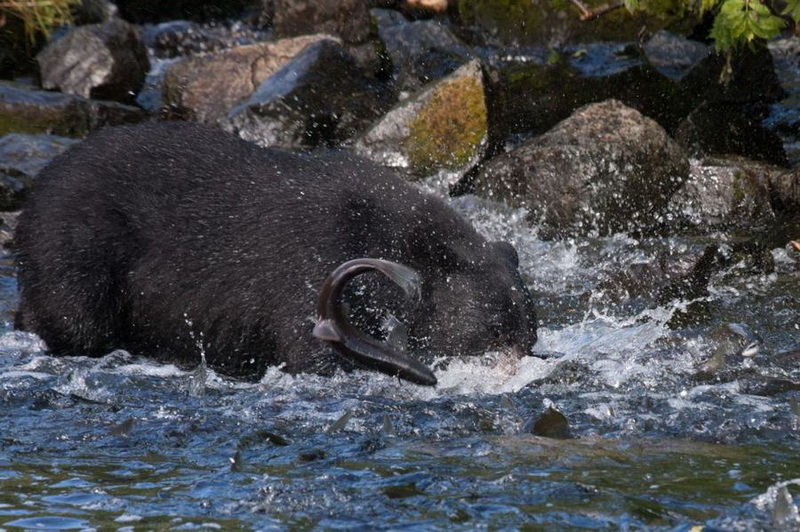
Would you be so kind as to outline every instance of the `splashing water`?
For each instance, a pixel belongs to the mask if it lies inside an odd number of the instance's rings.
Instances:
[[[701,525],[753,530],[797,526],[798,449],[800,361],[800,278],[781,249],[774,250],[775,272],[749,272],[737,262],[714,274],[707,295],[694,299],[672,298],[659,302],[642,276],[652,271],[651,280],[690,270],[708,240],[636,239],[627,236],[544,242],[526,222],[527,213],[468,196],[450,200],[487,238],[507,240],[518,248],[523,274],[539,302],[540,337],[535,356],[520,359],[503,353],[443,361],[436,371],[439,387],[418,387],[381,374],[359,371],[327,377],[288,374],[271,367],[258,383],[235,382],[202,365],[188,371],[118,351],[98,359],[49,357],[36,336],[10,330],[11,311],[17,303],[13,275],[0,284],[6,323],[0,342],[0,527],[17,528],[195,528],[245,529],[422,527],[427,529],[524,527],[670,529]],[[568,419],[570,441],[527,434],[543,411],[554,409]],[[698,304],[705,305],[702,318],[685,326],[674,322]],[[203,339],[197,331],[198,359],[202,359]]]

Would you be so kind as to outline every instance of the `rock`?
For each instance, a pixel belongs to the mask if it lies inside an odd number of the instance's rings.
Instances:
[[[340,37],[346,44],[357,44],[367,40],[370,30],[370,21],[366,3],[362,0],[274,0],[273,30],[277,36],[282,38],[315,33],[327,33]]]
[[[381,87],[377,86],[363,73],[347,50],[333,40],[322,40],[307,47],[278,71],[261,83],[257,90],[245,101],[233,108],[222,123],[225,128],[236,133],[242,138],[264,146],[304,147],[324,145],[331,146],[340,144],[360,133],[389,107],[390,101],[382,96]]]
[[[693,68],[683,79],[681,84],[698,105],[704,102],[736,104],[748,106],[771,103],[781,100],[786,94],[776,75],[772,57],[767,49],[757,48],[753,51],[743,47],[731,58],[729,78],[725,80],[722,76],[723,70],[728,68],[725,55],[717,53],[710,54]]]
[[[762,125],[762,117],[754,117],[739,106],[724,102],[713,103],[705,102],[696,107],[680,124],[674,134],[675,139],[691,156],[700,157],[712,155],[723,156],[727,154],[739,155],[755,160],[787,167],[789,163],[780,137]]]
[[[679,85],[656,70],[632,44],[596,43],[588,45],[564,48],[561,53],[542,47],[527,48],[523,50],[502,49],[489,53],[483,52],[482,57],[488,66],[490,133],[490,151],[498,151],[510,140],[518,144],[520,137],[525,138],[543,133],[571,115],[576,109],[587,104],[614,98],[655,120],[669,131],[673,130],[692,108]]]
[[[412,175],[425,176],[443,169],[463,172],[474,165],[484,154],[487,144],[487,114],[484,88],[480,63],[476,59],[461,67],[449,76],[431,85],[397,105],[370,129],[356,144],[356,152],[386,166],[407,168]]]
[[[769,177],[770,197],[772,207],[775,212],[785,216],[794,217],[800,217],[800,168],[795,168],[789,171],[781,169],[771,173]]]
[[[740,158],[731,157],[724,159],[710,159],[702,161],[692,160],[688,179],[671,199],[667,223],[672,231],[680,228],[705,231],[736,227],[741,228],[748,228],[758,223],[770,220],[775,216],[770,204],[770,194],[769,189],[772,175],[780,173],[781,169]]]
[[[19,209],[31,186],[33,179],[46,164],[56,156],[78,141],[74,139],[44,134],[32,135],[16,133],[0,137],[0,211],[9,211]]]
[[[530,433],[542,437],[557,439],[571,439],[571,437],[568,420],[562,413],[551,406],[549,406],[546,410],[537,417],[529,419],[523,427],[523,432]]]
[[[146,50],[136,29],[122,20],[114,19],[102,24],[95,24],[73,28],[62,38],[49,44],[37,56],[43,89],[55,89],[87,98],[104,99],[132,103],[136,94],[142,86],[149,67]]]
[[[137,122],[144,119],[144,114],[141,109],[115,102],[88,100],[77,96],[37,90],[20,84],[0,82],[0,136],[11,132],[32,133],[51,133],[64,136],[77,137],[83,136],[102,126]]]
[[[142,37],[145,44],[153,53],[155,57],[163,59],[196,54],[216,52],[229,48],[251,44],[268,40],[270,36],[268,32],[249,27],[238,21],[227,23],[210,23],[204,24],[183,20],[176,20],[153,25],[147,25],[143,28]]]
[[[690,71],[681,81],[682,88],[692,111],[675,131],[676,141],[690,148],[694,155],[719,154],[739,155],[785,166],[788,162],[780,138],[762,126],[762,122],[768,115],[771,104],[784,98],[786,94],[776,75],[772,58],[768,50],[764,48],[753,50],[743,49],[733,54],[729,66],[724,54],[710,54]]]
[[[436,21],[430,20],[409,22],[398,11],[375,9],[370,12],[377,26],[379,36],[392,63],[392,75],[399,91],[416,91],[424,84],[441,78],[451,73],[459,67],[474,58],[474,53],[444,26]]]
[[[279,40],[269,43],[260,43],[232,48],[215,53],[188,57],[171,65],[166,72],[163,85],[163,96],[164,104],[193,119],[203,122],[215,122],[226,116],[233,107],[249,97],[264,80],[276,72],[310,44],[332,37],[319,34]]]
[[[711,53],[712,49],[710,45],[695,41],[679,35],[663,30],[657,32],[643,45],[642,49],[650,64],[657,69],[660,73],[676,82],[681,80],[696,66]]]
[[[800,166],[800,108],[797,104],[800,93],[800,37],[792,35],[770,41],[767,45],[774,62],[774,68],[782,86],[788,94],[786,98],[770,106],[770,113],[764,124],[781,137],[784,144],[784,149],[792,167]]]
[[[527,208],[531,219],[542,226],[540,235],[547,237],[609,233],[648,229],[666,208],[672,195],[687,178],[689,165],[684,152],[657,123],[614,99],[585,106],[542,136],[530,140],[512,151],[489,160],[477,174],[475,184],[476,194],[506,202],[514,206]]]

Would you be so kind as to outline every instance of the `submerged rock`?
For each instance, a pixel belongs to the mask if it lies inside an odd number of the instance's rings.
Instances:
[[[113,19],[105,23],[82,26],[70,29],[64,37],[51,43],[36,56],[40,68],[42,85],[46,89],[54,89],[88,98],[105,99],[131,103],[142,86],[149,67],[146,50],[137,29],[120,19]]]
[[[227,129],[236,133],[242,138],[264,146],[298,147],[302,146],[337,145],[357,136],[390,105],[389,95],[362,71],[347,50],[332,40],[322,40],[307,47],[277,72],[265,80],[249,98],[232,109],[221,123]]]
[[[657,123],[614,99],[581,108],[544,135],[530,140],[512,151],[489,160],[476,176],[475,187],[477,194],[528,209],[533,222],[541,224],[541,235],[546,236],[600,234],[647,229],[665,210],[673,194],[688,177],[689,163],[683,151]]]
[[[166,72],[162,89],[164,103],[189,118],[203,122],[214,122],[226,116],[232,108],[250,96],[264,80],[276,72],[309,45],[331,37],[327,35],[318,34],[236,47],[214,53],[188,57],[170,65]]]
[[[397,105],[370,129],[356,144],[356,152],[387,166],[406,168],[415,176],[424,176],[443,169],[463,171],[475,164],[484,153],[487,143],[487,114],[482,74],[479,61],[472,61],[440,81],[431,85]]]

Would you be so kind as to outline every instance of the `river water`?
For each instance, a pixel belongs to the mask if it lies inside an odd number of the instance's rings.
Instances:
[[[364,371],[327,377],[286,375],[274,368],[258,383],[239,383],[202,368],[188,372],[116,351],[100,359],[48,357],[37,337],[10,329],[17,296],[12,257],[4,255],[0,272],[0,314],[4,322],[0,343],[0,529],[167,530],[350,530],[551,529],[687,530],[700,525],[726,530],[797,529],[800,488],[800,272],[781,244],[768,244],[765,258],[736,254],[737,238],[723,233],[697,239],[672,237],[637,239],[627,236],[547,242],[525,221],[525,214],[465,196],[450,201],[490,238],[510,240],[519,248],[524,276],[538,299],[541,322],[538,356],[515,360],[493,352],[477,359],[453,361],[437,370],[440,385],[433,390]],[[674,272],[689,271],[708,243],[718,245],[729,259],[712,275],[708,293],[694,299],[655,297],[653,288]],[[566,439],[537,436],[551,429]]]

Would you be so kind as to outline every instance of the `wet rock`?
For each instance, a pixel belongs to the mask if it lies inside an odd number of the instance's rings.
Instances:
[[[474,57],[472,51],[461,42],[448,28],[436,21],[430,20],[409,22],[400,12],[377,9],[370,11],[377,27],[380,39],[392,64],[392,76],[399,91],[415,91],[428,82],[439,79],[451,73]]]
[[[800,166],[800,108],[797,104],[800,93],[800,36],[787,36],[766,43],[773,60],[776,73],[782,86],[788,94],[786,98],[770,106],[770,113],[764,124],[781,137],[784,143],[784,148],[791,165],[795,167]]]
[[[307,47],[278,71],[261,83],[257,90],[245,101],[233,108],[222,123],[225,128],[238,134],[242,138],[264,146],[298,147],[302,146],[337,145],[355,137],[387,109],[390,101],[376,84],[363,73],[347,50],[332,40],[322,40]]]
[[[757,49],[753,51],[743,48],[732,57],[728,77],[722,75],[728,68],[725,54],[711,53],[704,59],[683,78],[682,85],[698,104],[705,102],[748,105],[772,103],[781,100],[786,94],[775,72],[773,60],[767,49]]]
[[[279,40],[275,42],[254,44],[232,48],[215,53],[188,57],[169,66],[165,74],[163,86],[163,103],[185,116],[203,122],[214,122],[226,116],[232,107],[249,97],[264,80],[279,70],[307,46],[332,37],[319,34]]]
[[[53,158],[78,140],[46,134],[32,135],[15,133],[0,137],[0,211],[7,211],[19,209],[28,192],[33,180],[40,170]]]
[[[745,228],[771,220],[774,216],[770,201],[770,183],[774,174],[782,173],[779,168],[740,158],[730,158],[707,159],[702,161],[692,160],[688,179],[671,199],[668,213],[665,220],[671,231],[686,229],[705,231],[736,227]]]
[[[569,439],[572,437],[570,433],[569,424],[566,417],[560,412],[551,406],[546,409],[542,414],[529,420],[523,428],[523,432],[527,432],[542,437],[558,439]]]
[[[479,62],[473,61],[461,67],[449,76],[429,86],[396,106],[371,128],[356,144],[356,152],[387,166],[406,168],[415,176],[428,175],[442,169],[464,171],[475,164],[485,151],[487,143],[487,114],[482,74]]]
[[[492,151],[498,151],[510,140],[518,144],[520,137],[525,138],[543,133],[568,117],[581,106],[613,98],[655,120],[669,131],[674,129],[691,109],[679,85],[655,69],[634,45],[627,44],[598,43],[582,46],[568,47],[558,52],[543,47],[520,50],[502,49],[491,51],[482,50],[481,55],[488,67],[490,123],[490,145]]]
[[[661,30],[655,33],[642,47],[643,51],[651,65],[657,69],[660,73],[674,81],[680,81],[696,66],[712,52],[712,46],[692,40],[680,35]]]
[[[177,20],[146,26],[143,30],[142,38],[147,47],[151,49],[157,58],[169,58],[194,54],[214,52],[230,47],[224,38],[209,31],[198,23],[182,20]]]
[[[528,209],[533,222],[540,224],[542,236],[601,234],[647,229],[666,208],[672,195],[688,177],[689,165],[684,153],[657,123],[614,99],[602,103],[585,106],[542,136],[533,139],[508,153],[500,155],[488,161],[476,176],[475,189],[477,194]]]
[[[693,110],[679,126],[675,134],[676,140],[694,155],[720,155],[725,154],[740,155],[762,161],[786,166],[788,162],[781,139],[773,132],[763,128],[762,123],[769,113],[769,105],[783,99],[786,95],[775,72],[772,57],[767,49],[748,50],[744,49],[734,54],[729,64],[723,54],[710,54],[688,73],[680,83]]]
[[[780,137],[762,125],[762,116],[753,116],[753,113],[744,112],[740,107],[723,102],[714,104],[706,102],[698,106],[682,121],[674,135],[675,140],[691,155],[697,157],[712,155],[736,154],[755,160],[788,167],[788,160]]]
[[[791,217],[800,216],[800,168],[795,168],[791,170],[777,169],[769,174],[770,200],[774,211],[782,215]]]
[[[81,0],[77,5],[72,7],[73,21],[74,25],[78,26],[83,25],[104,23],[117,14],[117,10],[116,5],[106,0]]]
[[[370,29],[370,23],[369,14],[366,3],[360,0],[274,0],[273,30],[278,37],[288,37],[316,33],[326,33],[338,36],[346,43],[351,44],[364,42],[368,37]]]
[[[137,30],[129,24],[119,19],[114,19],[104,23],[71,28],[64,37],[51,43],[36,56],[40,69],[42,86],[46,89],[54,89],[88,98],[103,99],[131,103],[142,86],[149,67],[146,50]]]
[[[36,90],[28,86],[12,83],[0,83],[0,136],[11,132],[30,133],[50,133],[58,135],[74,137],[84,136],[90,131],[106,125],[115,125],[140,121],[144,118],[144,114],[140,108],[109,101],[89,100],[73,95]]]

